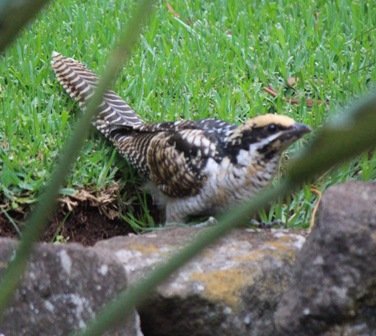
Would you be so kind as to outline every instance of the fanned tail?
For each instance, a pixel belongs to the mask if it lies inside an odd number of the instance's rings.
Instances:
[[[84,107],[89,99],[93,94],[98,79],[96,75],[89,70],[81,63],[71,58],[66,57],[57,52],[53,52],[51,64],[58,80],[70,96],[79,103],[80,107]],[[121,98],[112,91],[108,90],[104,95],[103,101],[100,105],[98,115],[93,121],[93,124],[102,134],[111,139],[115,129],[126,126],[131,128],[139,126],[143,124],[143,122],[131,107],[124,102]]]

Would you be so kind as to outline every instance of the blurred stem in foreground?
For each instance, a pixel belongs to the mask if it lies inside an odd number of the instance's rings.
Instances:
[[[97,111],[97,106],[101,103],[104,92],[112,83],[120,71],[124,63],[129,57],[132,49],[141,33],[142,28],[151,14],[152,4],[152,0],[144,0],[139,2],[126,28],[120,37],[119,42],[110,56],[106,67],[103,76],[99,79],[97,87],[92,98],[89,102],[84,114],[75,126],[73,134],[69,139],[62,152],[48,184],[44,192],[39,199],[36,207],[27,222],[14,258],[9,264],[1,279],[0,286],[0,313],[3,313],[6,306],[19,283],[27,264],[27,259],[31,252],[33,244],[40,236],[44,229],[49,217],[55,208],[59,190],[62,185],[79,153],[90,128],[91,122]]]
[[[14,40],[16,36],[27,23],[30,22],[49,1],[49,0],[0,0],[0,53],[2,53],[10,43]]]
[[[266,189],[257,197],[238,207],[221,219],[218,225],[209,228],[200,233],[196,239],[154,270],[136,285],[130,287],[104,308],[102,311],[80,336],[102,335],[108,328],[120,322],[124,322],[126,315],[130,313],[135,306],[141,304],[151,294],[153,290],[188,261],[199,253],[207,246],[211,244],[234,228],[246,223],[251,214],[265,207],[272,202],[291,193],[304,183],[308,182],[332,167],[359,154],[364,151],[376,145],[376,95],[367,99],[343,115],[341,120],[330,123],[318,132],[316,136],[300,157],[290,164],[285,177],[275,187]]]

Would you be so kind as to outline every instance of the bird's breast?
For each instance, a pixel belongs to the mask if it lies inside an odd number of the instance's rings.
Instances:
[[[233,203],[240,202],[252,196],[266,185],[267,185],[272,177],[271,174],[265,174],[265,167],[256,160],[253,164],[249,164],[246,166],[233,164],[229,158],[225,158],[219,162],[212,159],[209,159],[204,171],[207,176],[207,180],[202,192],[203,197],[216,208],[224,208]]]

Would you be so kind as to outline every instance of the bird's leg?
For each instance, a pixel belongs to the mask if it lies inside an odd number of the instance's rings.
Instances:
[[[199,223],[192,225],[196,228],[202,228],[214,225],[216,225],[218,222],[216,218],[212,216],[210,216],[207,220],[200,223]]]

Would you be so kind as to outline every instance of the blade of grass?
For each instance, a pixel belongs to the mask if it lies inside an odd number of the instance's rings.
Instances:
[[[204,231],[191,243],[169,259],[166,263],[161,265],[154,270],[143,280],[123,292],[113,301],[105,307],[102,311],[80,336],[102,335],[108,328],[118,322],[124,320],[125,316],[130,313],[135,306],[140,304],[151,294],[154,289],[181,267],[185,263],[201,252],[204,248],[211,244],[237,226],[245,224],[251,214],[263,208],[280,197],[286,196],[304,183],[309,181],[319,174],[339,163],[361,153],[363,151],[376,144],[376,135],[374,131],[376,123],[376,96],[373,96],[351,111],[342,122],[334,126],[329,125],[320,131],[311,144],[297,160],[290,165],[286,178],[280,181],[275,187],[266,189],[257,197],[236,208],[220,220],[219,224]]]
[[[16,1],[12,0],[4,1],[4,0],[0,2],[0,53],[4,51],[7,46],[14,40],[16,36],[24,26],[36,16],[40,11],[50,0],[28,0]]]
[[[27,223],[14,258],[10,263],[0,282],[0,313],[2,313],[15,290],[26,267],[27,259],[31,252],[33,244],[39,237],[43,230],[47,222],[49,216],[54,209],[59,190],[67,175],[73,163],[77,157],[90,128],[90,122],[97,111],[97,106],[101,103],[104,92],[111,84],[121,69],[123,64],[128,58],[140,34],[142,29],[151,13],[152,7],[152,1],[148,0],[143,0],[138,4],[132,17],[126,28],[120,37],[119,42],[111,54],[103,75],[99,80],[96,90],[83,115],[76,125],[73,133],[65,147],[55,168],[51,176],[50,182],[41,196],[37,205]]]
[[[9,215],[5,209],[1,209],[1,211],[7,219],[12,225],[14,229],[17,233],[18,236],[21,236],[21,232],[18,226],[11,216]]]

